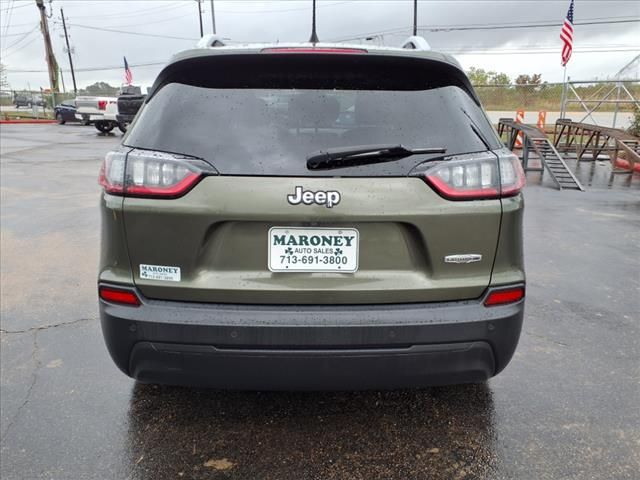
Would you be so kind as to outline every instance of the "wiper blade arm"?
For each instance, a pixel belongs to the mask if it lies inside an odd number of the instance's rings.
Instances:
[[[442,154],[446,152],[446,148],[442,147],[418,148],[407,148],[400,144],[395,145],[384,144],[386,145],[371,145],[361,146],[341,147],[315,152],[307,158],[307,168],[312,170],[342,168],[361,165],[393,161],[413,155],[428,154]]]

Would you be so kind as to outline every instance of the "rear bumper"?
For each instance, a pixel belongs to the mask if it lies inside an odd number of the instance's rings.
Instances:
[[[135,116],[136,115],[126,114],[117,114],[116,117],[116,121],[119,123],[127,124],[132,122]]]
[[[391,305],[320,306],[201,304],[150,300],[141,298],[140,307],[121,306],[100,301],[101,324],[107,347],[114,361],[122,371],[140,381],[231,389],[268,390],[312,390],[400,388],[482,381],[500,372],[510,360],[517,345],[523,320],[524,302],[488,308],[483,306],[482,300],[438,303]]]

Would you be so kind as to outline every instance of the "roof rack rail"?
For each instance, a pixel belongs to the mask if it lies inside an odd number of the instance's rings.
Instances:
[[[402,44],[402,49],[428,50],[432,50],[429,44],[422,36],[411,36]]]
[[[223,37],[213,34],[209,34],[203,36],[196,45],[196,48],[204,48],[219,47],[226,46]]]

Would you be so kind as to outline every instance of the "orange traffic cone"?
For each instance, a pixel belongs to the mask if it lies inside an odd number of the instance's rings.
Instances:
[[[538,116],[537,126],[540,130],[544,131],[546,122],[546,111],[539,111]]]
[[[515,142],[514,148],[522,148],[523,144],[523,136],[522,132],[518,132]],[[525,113],[524,110],[517,110],[516,117],[516,123],[523,123],[524,121],[524,117]]]

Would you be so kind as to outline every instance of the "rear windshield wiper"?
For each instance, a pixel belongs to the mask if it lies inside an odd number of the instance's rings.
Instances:
[[[427,154],[442,154],[446,152],[446,148],[442,147],[424,148],[407,148],[400,144],[387,144],[383,145],[375,145],[355,146],[334,148],[316,152],[307,157],[307,168],[313,170],[343,168],[347,167],[393,161],[414,155]]]

